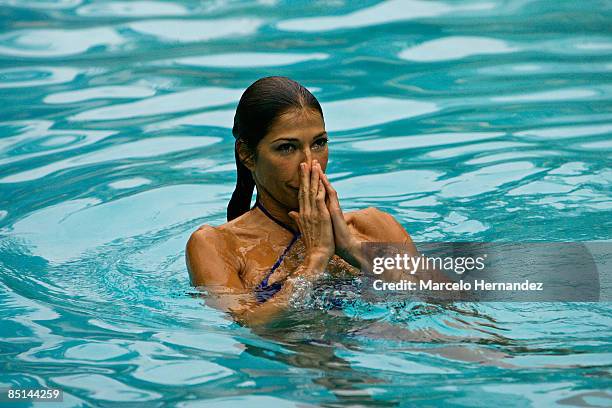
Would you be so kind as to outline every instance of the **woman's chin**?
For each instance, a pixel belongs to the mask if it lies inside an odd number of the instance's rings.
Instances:
[[[297,197],[294,198],[294,200],[293,197],[289,200],[288,205],[288,209],[289,207],[290,211],[294,211],[299,212],[299,201]]]
[[[288,196],[288,201],[289,207],[293,210],[298,211],[299,209],[299,190],[294,189],[290,187],[289,189]]]

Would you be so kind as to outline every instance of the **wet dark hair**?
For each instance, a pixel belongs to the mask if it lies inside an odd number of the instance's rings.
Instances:
[[[230,221],[249,211],[255,183],[250,170],[241,161],[238,152],[239,141],[247,146],[255,159],[257,145],[265,136],[278,117],[294,110],[307,109],[317,110],[323,116],[321,107],[317,99],[303,86],[290,78],[279,76],[272,76],[259,79],[249,86],[243,93],[236,109],[232,134],[236,138],[235,149],[235,156],[237,171],[237,179],[236,186],[227,208],[227,220]]]

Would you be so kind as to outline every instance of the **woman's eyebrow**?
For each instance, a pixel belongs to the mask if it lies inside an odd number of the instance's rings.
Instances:
[[[295,138],[279,138],[272,141],[272,143],[274,143],[280,141],[299,141],[299,139]]]
[[[282,137],[272,141],[271,143],[275,143],[275,142],[283,140],[284,141],[300,141],[300,139],[296,138],[292,138]],[[319,137],[327,135],[327,133],[328,132],[324,131],[314,137],[313,140]]]

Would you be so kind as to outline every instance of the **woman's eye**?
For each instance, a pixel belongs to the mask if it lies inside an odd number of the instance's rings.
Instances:
[[[277,150],[284,153],[288,153],[293,151],[294,150],[294,146],[290,144],[283,144],[279,146],[278,146]]]
[[[323,139],[319,139],[315,142],[315,146],[319,148],[323,148],[327,143],[329,141],[325,138],[321,138]]]

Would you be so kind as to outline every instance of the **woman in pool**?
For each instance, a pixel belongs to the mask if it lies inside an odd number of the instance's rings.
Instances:
[[[186,259],[192,286],[205,286],[214,297],[216,306],[231,313],[237,320],[250,324],[265,323],[287,309],[292,299],[301,296],[303,288],[316,283],[327,271],[333,276],[357,275],[364,260],[360,252],[361,242],[402,242],[415,254],[416,250],[408,233],[391,215],[372,207],[343,214],[336,192],[325,174],[329,153],[322,109],[318,101],[305,87],[286,77],[266,77],[256,81],[245,90],[237,106],[232,133],[236,139],[235,152],[237,171],[237,184],[227,208],[227,223],[217,227],[204,225],[192,234],[186,246]],[[256,204],[250,208],[253,190],[257,186]]]

